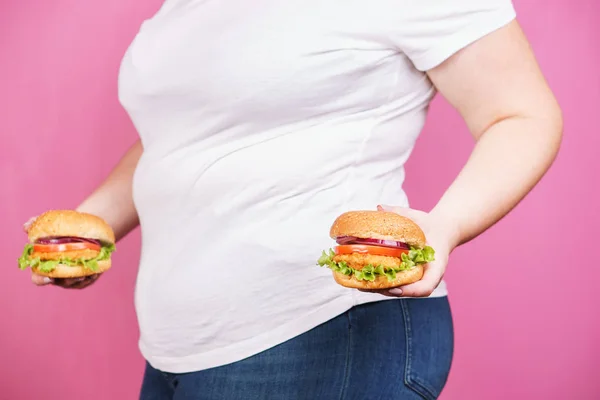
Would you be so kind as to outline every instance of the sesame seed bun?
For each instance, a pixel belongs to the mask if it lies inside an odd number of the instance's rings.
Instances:
[[[423,249],[426,245],[426,237],[421,228],[412,220],[393,212],[379,211],[350,211],[340,215],[333,223],[330,230],[330,237],[335,240],[341,237],[350,237],[364,239],[374,239],[401,242],[413,248]],[[388,289],[406,285],[419,281],[424,276],[424,267],[421,263],[404,270],[396,271],[396,278],[390,281],[387,276],[376,275],[373,281],[356,279],[356,275],[346,275],[336,271],[332,271],[335,282],[347,288],[374,290]],[[376,254],[377,241],[368,252],[338,253],[334,256],[332,261],[339,265],[345,264],[356,271],[361,271],[367,266],[377,266],[386,269],[396,269],[402,267],[403,261],[396,253],[390,256],[388,252]]]
[[[111,268],[111,259],[106,260],[98,261],[98,268],[94,271],[91,270],[83,266],[72,266],[61,264],[57,265],[51,272],[45,272],[41,271],[36,267],[32,267],[32,272],[39,275],[54,278],[75,278],[88,276],[104,272]]]
[[[94,215],[79,212],[71,210],[52,210],[44,213],[37,217],[28,228],[27,232],[29,241],[32,243],[41,238],[61,236],[77,237],[89,239],[94,239],[107,244],[113,244],[115,241],[115,236],[111,227],[102,219]]]
[[[424,269],[422,265],[417,265],[409,270],[398,272],[395,279],[390,282],[386,276],[377,276],[374,281],[359,280],[352,276],[348,276],[338,272],[333,271],[333,276],[336,282],[341,285],[349,288],[374,290],[394,288],[416,282],[420,280],[424,273]]]
[[[351,236],[359,238],[365,238],[391,240],[402,242],[414,247],[423,248],[426,244],[426,239],[424,233],[419,226],[410,219],[393,212],[379,211],[351,211],[340,215],[334,222],[330,230],[330,238],[335,239],[342,236]]]

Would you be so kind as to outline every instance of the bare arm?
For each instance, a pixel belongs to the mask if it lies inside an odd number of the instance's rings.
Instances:
[[[390,209],[415,219],[426,231],[428,241],[436,250],[436,260],[428,264],[423,278],[419,282],[382,292],[387,295],[421,297],[430,295],[444,275],[449,255],[455,247],[476,237],[497,222],[519,203],[547,171],[557,154],[562,136],[562,117],[560,109],[545,81],[527,41],[517,22],[513,22],[461,50],[437,67],[427,72],[430,78],[441,94],[459,111],[476,141],[475,148],[464,167],[436,205],[429,213],[395,207]]]
[[[133,174],[143,151],[140,140],[138,140],[126,153],[101,185],[86,199],[80,205],[76,210],[100,216],[113,228],[117,241],[124,237],[139,224],[138,216],[132,199],[132,186]],[[94,275],[83,278],[67,279],[52,279],[32,273],[32,282],[37,285],[45,285],[51,283],[62,287],[80,289],[88,286],[94,282],[100,275]]]
[[[562,135],[562,115],[556,100],[548,87],[518,22],[514,22],[492,33],[458,53],[441,65],[428,72],[430,78],[439,91],[462,115],[476,141],[475,147],[468,161],[458,176],[431,212],[443,225],[453,230],[451,234],[452,247],[467,242],[489,228],[520,202],[548,170],[558,151]]]
[[[125,236],[139,224],[138,216],[133,202],[132,193],[132,183],[134,171],[143,151],[140,140],[137,140],[129,149],[102,184],[87,198],[77,208],[78,211],[87,212],[102,217],[113,228],[117,241]]]

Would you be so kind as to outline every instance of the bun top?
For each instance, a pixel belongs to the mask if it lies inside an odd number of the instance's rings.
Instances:
[[[104,243],[115,243],[115,238],[114,233],[111,227],[102,219],[94,215],[79,212],[71,210],[52,210],[39,215],[32,223],[26,232],[31,243],[41,238],[61,236],[85,238],[98,240]]]
[[[410,219],[393,212],[381,211],[351,211],[342,214],[335,220],[330,230],[330,237],[335,240],[339,236],[349,236],[361,238],[366,238],[390,240],[402,242],[414,247],[423,248],[426,244],[425,234],[419,226]]]

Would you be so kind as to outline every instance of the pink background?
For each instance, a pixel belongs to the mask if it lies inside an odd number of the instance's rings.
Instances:
[[[144,364],[137,350],[138,331],[133,306],[133,290],[139,250],[139,231],[122,241],[115,256],[115,268],[87,291],[68,291],[57,288],[34,288],[29,281],[29,273],[17,270],[15,262],[27,238],[21,231],[22,222],[47,208],[72,208],[97,185],[137,135],[117,100],[116,81],[121,56],[143,20],[157,9],[161,0],[37,1],[13,0],[0,5],[0,78],[1,190],[0,259],[5,272],[0,287],[0,399],[100,400],[136,398]],[[456,357],[443,400],[498,399],[600,399],[600,317],[598,247],[600,162],[596,159],[600,145],[600,23],[600,1],[582,0],[575,5],[566,0],[515,0],[516,10],[548,79],[565,111],[565,140],[557,162],[541,183],[512,214],[477,240],[454,252],[448,276],[456,323]],[[432,206],[464,162],[472,145],[464,123],[439,97],[434,103],[430,120],[409,165],[407,188],[414,206],[427,209]]]

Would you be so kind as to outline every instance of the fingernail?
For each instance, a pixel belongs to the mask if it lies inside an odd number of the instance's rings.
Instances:
[[[53,280],[52,279],[48,277],[44,277],[43,279],[43,283],[45,284],[49,284],[53,282]]]
[[[394,288],[389,290],[389,293],[393,295],[402,295],[403,292],[402,289],[396,288]]]
[[[393,209],[393,207],[392,206],[384,205],[378,205],[377,208],[380,211],[392,211]]]

